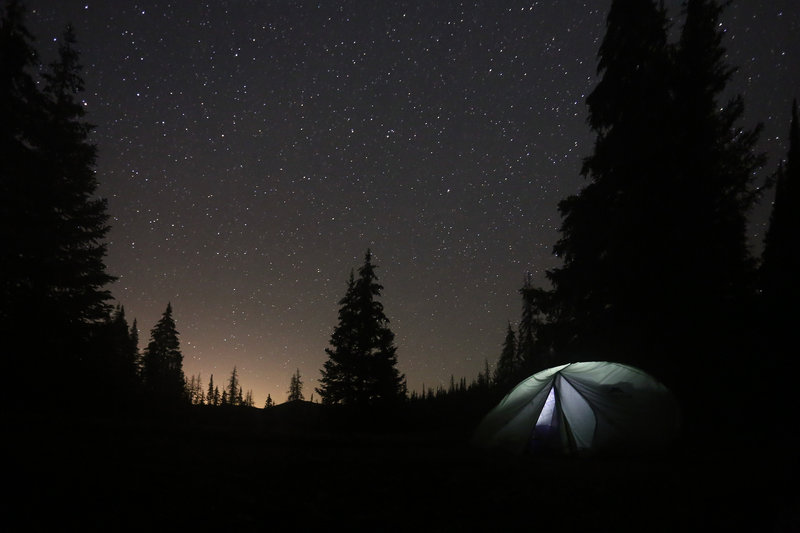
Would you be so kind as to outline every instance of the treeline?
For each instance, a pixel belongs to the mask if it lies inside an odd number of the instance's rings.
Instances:
[[[237,369],[235,365],[226,384],[221,393],[218,385],[215,385],[213,375],[211,373],[206,390],[203,386],[200,374],[191,376],[186,386],[188,401],[191,405],[230,406],[255,407],[252,390],[249,390],[245,393],[239,382]],[[272,399],[268,397],[268,402]]]
[[[255,407],[252,389],[246,391],[240,384],[238,370],[235,365],[222,389],[215,383],[213,373],[209,378],[208,384],[205,388],[200,374],[185,377],[178,333],[173,315],[172,305],[168,304],[160,319],[151,331],[148,344],[140,354],[138,347],[138,333],[136,321],[129,326],[122,306],[117,306],[107,321],[97,326],[102,335],[101,347],[105,355],[103,359],[109,366],[102,378],[116,384],[115,397],[119,400],[113,403],[119,406],[123,403],[129,407],[141,406],[161,408],[178,407],[191,405]],[[298,370],[292,377],[289,390],[289,399],[303,399],[301,375]],[[268,394],[265,407],[275,405]]]

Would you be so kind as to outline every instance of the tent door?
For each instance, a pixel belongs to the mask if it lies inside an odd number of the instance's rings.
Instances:
[[[560,425],[562,418],[559,414],[560,410],[558,406],[557,396],[555,387],[551,384],[547,398],[531,434],[529,446],[531,451],[535,453],[552,452],[559,451],[561,448]]]

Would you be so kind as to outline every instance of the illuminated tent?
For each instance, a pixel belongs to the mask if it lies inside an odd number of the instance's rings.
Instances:
[[[639,369],[613,362],[578,362],[551,368],[537,373],[522,381],[483,419],[474,436],[474,444],[483,447],[501,447],[517,453],[537,453],[550,452],[565,453],[606,451],[619,452],[643,452],[659,450],[669,445],[677,434],[679,422],[678,404],[669,390],[655,379]]]

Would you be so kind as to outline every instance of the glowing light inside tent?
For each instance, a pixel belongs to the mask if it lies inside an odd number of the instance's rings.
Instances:
[[[555,393],[555,387],[551,387],[548,396],[536,423],[536,428],[545,427],[551,427],[553,424],[553,418],[556,404]]]

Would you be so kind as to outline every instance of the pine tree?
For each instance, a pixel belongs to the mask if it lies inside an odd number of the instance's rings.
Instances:
[[[351,271],[344,297],[339,301],[338,324],[333,333],[330,341],[331,347],[325,350],[329,357],[324,363],[320,385],[316,390],[322,398],[323,403],[332,404],[354,404],[356,399],[355,388],[355,383],[357,372],[355,367],[356,343],[355,281],[353,272]]]
[[[139,343],[138,322],[135,318],[131,326],[130,325],[128,340],[131,350],[135,357],[135,366],[137,373],[137,377],[140,373],[141,367],[141,357],[138,349]]]
[[[560,202],[559,209],[563,218],[561,237],[553,251],[564,260],[563,266],[547,272],[554,289],[552,315],[558,319],[558,336],[554,341],[560,352],[579,353],[590,350],[594,357],[607,357],[630,362],[641,347],[634,326],[645,326],[652,317],[647,316],[650,294],[655,283],[652,267],[661,255],[669,212],[663,201],[666,180],[667,142],[671,99],[669,51],[667,44],[667,22],[665,12],[650,0],[613,0],[608,17],[606,33],[600,49],[598,70],[603,76],[587,99],[590,126],[597,136],[594,153],[585,160],[582,172],[590,181],[580,192]]]
[[[371,252],[367,250],[364,265],[359,269],[357,281],[351,272],[345,296],[340,302],[339,322],[331,338],[331,348],[325,349],[329,357],[322,370],[321,387],[316,390],[326,404],[339,403],[350,405],[369,405],[393,403],[404,399],[405,379],[396,368],[397,359],[393,333],[390,329],[381,303],[377,301],[383,288],[377,281],[375,267],[371,261]]]
[[[269,393],[265,403],[265,410],[274,406],[274,403],[272,399],[270,394]]]
[[[477,379],[477,383],[478,387],[483,388],[489,388],[491,384],[492,380],[492,375],[489,364],[488,359],[485,359],[484,363],[484,367],[483,371],[479,373]]]
[[[531,274],[527,273],[524,280],[523,286],[520,290],[523,302],[522,313],[518,329],[517,348],[517,357],[518,361],[532,364],[534,353],[536,322],[534,317],[535,313],[533,306],[533,299],[529,296],[532,289]]]
[[[495,369],[494,378],[494,384],[503,390],[507,389],[515,380],[521,367],[520,361],[517,354],[516,339],[515,333],[509,322],[507,329],[507,333],[503,344],[502,351]]]
[[[94,342],[98,349],[97,357],[101,371],[98,377],[109,391],[107,397],[110,401],[113,395],[116,399],[112,402],[119,407],[132,405],[138,393],[139,385],[139,367],[138,336],[135,320],[133,326],[129,327],[125,315],[124,306],[118,305],[101,330],[101,338]]]
[[[290,387],[288,393],[288,397],[287,401],[299,401],[304,400],[304,396],[302,391],[303,385],[300,374],[299,369],[297,369],[295,374],[292,375],[290,383]]]
[[[0,331],[13,354],[12,367],[27,375],[36,368],[38,392],[53,396],[41,401],[62,403],[72,396],[63,390],[66,383],[75,390],[86,389],[108,365],[97,357],[99,348],[90,344],[103,336],[97,329],[103,327],[110,313],[109,292],[103,287],[115,279],[105,272],[104,257],[107,250],[103,241],[108,230],[105,201],[95,197],[97,183],[94,171],[96,149],[88,140],[93,127],[83,121],[84,109],[79,100],[83,87],[74,35],[68,27],[59,46],[57,60],[47,69],[40,67],[31,37],[24,25],[21,3],[13,0],[8,3],[0,21],[0,99],[3,117],[0,128],[0,229],[3,244],[0,258],[4,271],[0,287]],[[32,316],[48,316],[48,333],[47,337],[36,336],[37,326]],[[34,70],[43,71],[41,92],[32,74]]]
[[[226,388],[228,402],[232,405],[238,405],[241,393],[238,379],[238,375],[236,366],[234,366],[230,377],[228,383],[227,390]]]
[[[549,352],[549,337],[548,333],[550,326],[547,320],[548,307],[551,296],[549,292],[532,285],[532,274],[528,271],[524,279],[523,286],[519,291],[523,302],[516,343],[516,362],[517,372],[533,373],[552,366],[551,356]]]
[[[755,173],[764,163],[764,156],[754,151],[761,126],[746,131],[739,124],[745,111],[741,95],[735,95],[726,103],[719,102],[737,69],[725,63],[727,53],[723,45],[724,29],[719,22],[724,7],[714,0],[687,0],[685,7],[685,21],[676,51],[675,82],[675,147],[673,194],[663,200],[674,200],[672,208],[680,213],[672,222],[673,233],[664,246],[671,249],[663,264],[663,272],[670,274],[673,281],[665,289],[666,314],[681,316],[681,320],[666,324],[672,337],[689,338],[702,349],[725,351],[740,344],[737,334],[746,331],[753,316],[751,312],[755,291],[755,260],[749,252],[747,230],[749,212],[758,197],[753,181]],[[738,317],[749,316],[748,322],[743,324]]]
[[[68,292],[69,296],[59,303],[61,308],[85,322],[101,320],[107,316],[110,293],[103,287],[115,279],[106,273],[103,261],[106,254],[105,236],[109,230],[106,200],[94,197],[98,185],[95,175],[96,147],[88,141],[94,126],[84,122],[84,106],[78,97],[84,90],[78,53],[75,47],[75,38],[72,28],[68,26],[59,47],[59,58],[44,75],[44,91],[47,96],[47,124],[43,129],[41,150],[46,166],[43,170],[53,177],[50,195],[58,205],[60,216],[53,226],[61,253],[56,266],[61,276],[61,293]],[[63,277],[65,271],[70,272],[69,277]]]
[[[213,378],[213,374],[211,374],[207,391],[206,396],[206,401],[207,405],[218,405],[215,402],[215,387]]]
[[[151,400],[157,404],[166,405],[174,405],[186,402],[185,388],[186,382],[182,365],[183,357],[180,351],[179,341],[175,323],[172,317],[172,307],[169,303],[161,318],[151,331],[151,338],[142,358],[142,379],[145,389]]]
[[[588,98],[590,124],[597,136],[594,153],[584,161],[583,173],[591,182],[579,192],[558,204],[563,217],[562,236],[554,250],[565,264],[547,273],[554,287],[548,309],[554,344],[562,352],[608,358],[643,367],[669,383],[675,383],[686,363],[716,365],[706,354],[725,353],[738,345],[747,326],[745,310],[753,303],[753,260],[747,249],[746,227],[748,211],[757,197],[751,180],[764,159],[753,151],[759,129],[744,131],[738,124],[744,107],[738,96],[723,106],[718,101],[735,70],[726,64],[719,19],[722,9],[714,0],[689,0],[686,4],[686,18],[677,47],[666,44],[667,24],[663,7],[650,0],[614,0],[599,57],[600,82]]]
[[[187,386],[187,394],[190,405],[202,405],[205,401],[205,396],[202,387],[201,377],[199,373],[198,375],[192,375]]]
[[[760,273],[766,338],[768,345],[767,351],[777,354],[773,368],[782,373],[793,375],[786,367],[795,365],[796,357],[790,356],[790,352],[795,344],[793,340],[797,314],[795,310],[800,298],[800,282],[798,278],[800,271],[800,122],[796,99],[792,106],[788,153],[784,164],[778,169],[775,186],[775,195],[767,232],[765,236]]]

